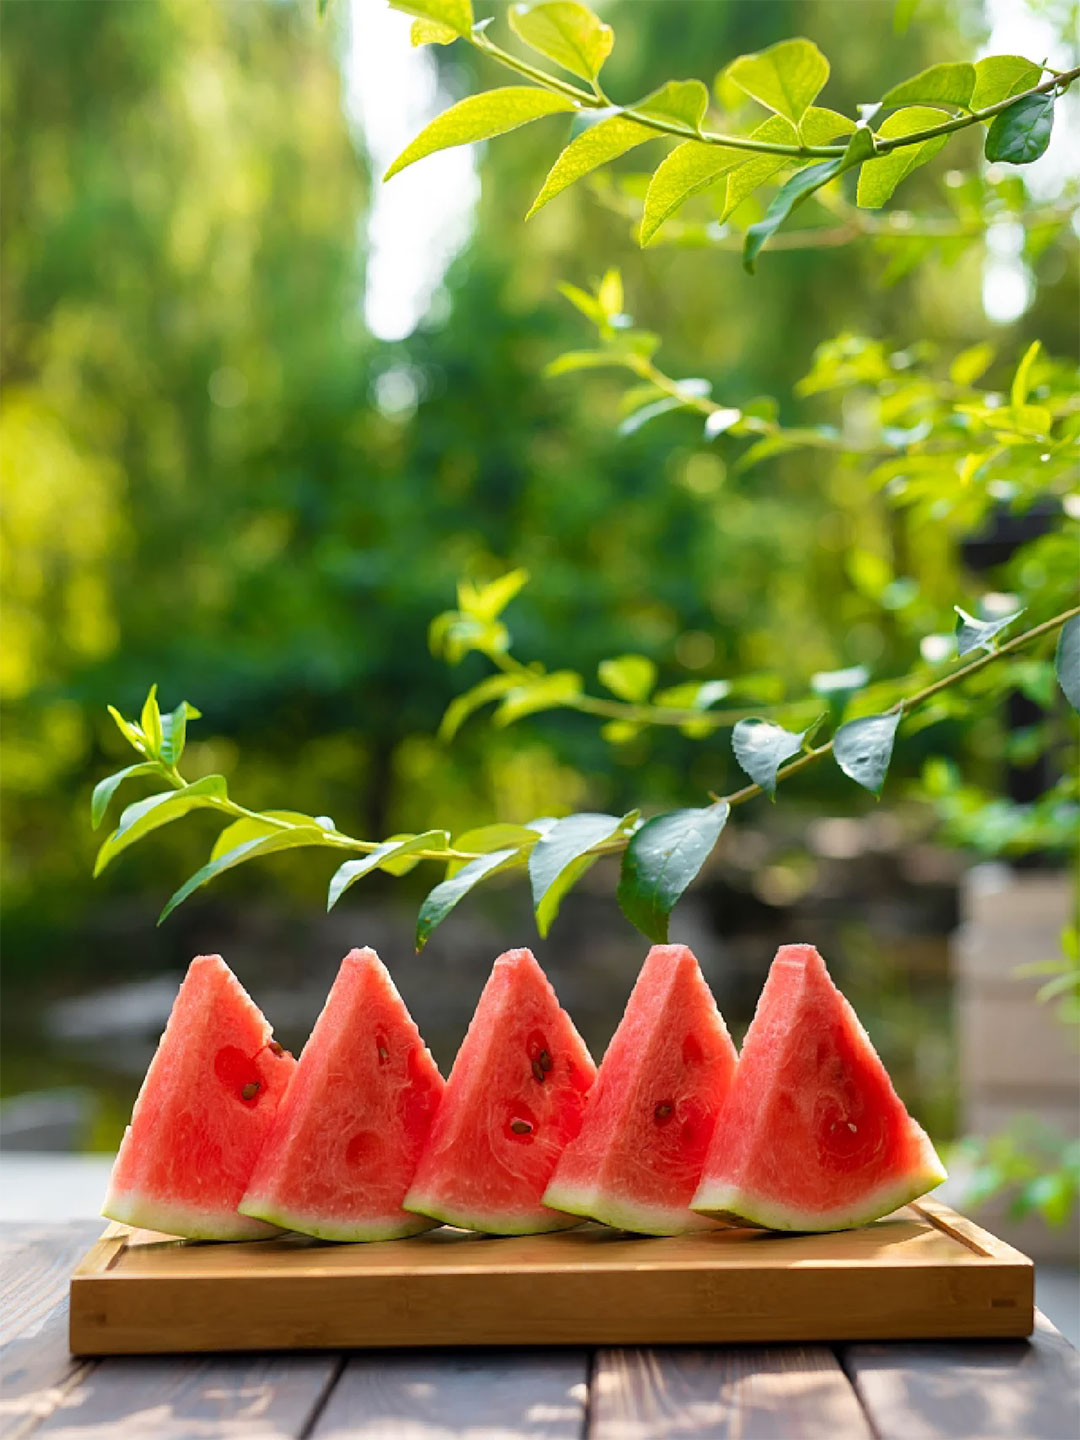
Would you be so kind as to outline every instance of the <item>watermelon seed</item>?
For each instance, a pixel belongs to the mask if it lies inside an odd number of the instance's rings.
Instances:
[[[532,1061],[531,1068],[534,1079],[539,1083],[543,1084],[545,1080],[545,1069],[540,1059],[536,1059]]]
[[[378,1055],[381,1063],[386,1063],[389,1057],[388,1050],[382,1046],[378,1046]]]
[[[857,1131],[857,1125],[851,1122],[847,1122],[847,1127],[851,1132],[856,1133]]]
[[[282,1056],[284,1053],[284,1048],[279,1042],[272,1040],[268,1043],[268,1047],[272,1054],[276,1056]]]
[[[254,1099],[260,1088],[259,1082],[249,1082],[243,1086],[241,1093],[242,1097],[245,1101]]]
[[[533,1127],[527,1121],[516,1119],[510,1122],[510,1129],[516,1134],[522,1135],[531,1133]]]
[[[538,1059],[540,1067],[546,1075],[552,1068],[554,1064],[548,1051],[545,1049],[540,1052]]]
[[[662,1102],[657,1104],[654,1110],[654,1119],[661,1124],[667,1121],[672,1116],[673,1107],[670,1102]]]

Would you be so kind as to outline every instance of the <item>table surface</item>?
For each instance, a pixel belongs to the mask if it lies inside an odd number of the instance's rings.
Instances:
[[[1075,1440],[1080,1433],[1080,1355],[1040,1314],[1033,1340],[647,1349],[410,1351],[74,1360],[67,1350],[67,1287],[71,1270],[100,1232],[100,1222],[0,1225],[0,1440],[211,1440],[491,1440],[687,1440],[1031,1440]]]

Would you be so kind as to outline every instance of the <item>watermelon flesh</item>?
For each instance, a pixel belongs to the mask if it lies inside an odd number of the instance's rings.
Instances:
[[[219,955],[194,958],[180,988],[163,1035],[136,1100],[132,1116],[113,1167],[102,1212],[107,1218],[176,1236],[216,1240],[256,1239],[277,1233],[272,1225],[241,1215],[237,1208],[297,1062],[273,1040],[271,1027]]]
[[[642,1234],[671,1235],[711,1227],[716,1223],[688,1209],[698,1185],[716,1120],[736,1072],[737,1054],[693,953],[683,945],[656,945],[650,950],[630,997],[623,1018],[603,1058],[580,1131],[563,1152],[543,1199],[547,1205]]]
[[[596,1075],[593,1060],[530,950],[522,949],[504,953],[495,963],[455,1062],[405,1204],[407,1210],[457,1226],[497,1234],[526,1234],[561,1229],[581,1223],[579,1217],[564,1214],[543,1204],[542,1197],[564,1147],[579,1132],[586,1096]]]
[[[352,950],[343,961],[322,1012],[303,1051],[240,1207],[241,1213],[292,1230],[338,1242],[395,1239],[430,1228],[433,1221],[404,1211],[401,1207],[445,1084],[385,967],[372,949]]]
[[[945,1171],[926,1134],[908,1115],[868,1037],[847,1000],[834,985],[818,952],[811,945],[786,945],[777,952],[744,1043],[734,1082],[718,1121],[692,1209],[721,1218],[777,1230],[822,1231],[853,1228],[870,1222],[925,1194],[945,1179]]]

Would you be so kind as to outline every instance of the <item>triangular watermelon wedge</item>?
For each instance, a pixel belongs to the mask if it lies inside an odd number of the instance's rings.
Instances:
[[[179,990],[164,1033],[146,1075],[112,1171],[102,1212],[107,1218],[177,1236],[216,1240],[255,1239],[277,1233],[272,1226],[239,1214],[237,1209],[296,1062],[273,1041],[271,1027],[219,955],[194,958]]]
[[[240,1207],[242,1213],[289,1229],[335,1241],[367,1241],[399,1238],[430,1228],[432,1222],[400,1208],[444,1088],[444,1082],[385,967],[372,949],[353,950],[346,956],[301,1057]]]
[[[603,1058],[580,1132],[564,1151],[544,1197],[544,1204],[638,1233],[669,1235],[709,1228],[715,1223],[688,1209],[699,1182],[714,1127],[736,1069],[737,1053],[693,953],[683,945],[655,945],[649,952],[618,1027]]]
[[[945,1179],[945,1171],[925,1132],[909,1117],[855,1012],[830,979],[820,954],[811,945],[786,945],[777,952],[743,1046],[734,1084],[715,1128],[700,1187],[692,1203],[693,1210],[738,1222],[779,1230],[822,1231],[845,1229],[868,1223],[921,1196]]]
[[[593,1060],[530,950],[513,950],[497,958],[455,1062],[405,1204],[407,1209],[456,1226],[498,1234],[525,1234],[561,1229],[581,1223],[579,1218],[548,1209],[540,1200],[561,1153],[580,1128],[586,1097],[596,1075]]]

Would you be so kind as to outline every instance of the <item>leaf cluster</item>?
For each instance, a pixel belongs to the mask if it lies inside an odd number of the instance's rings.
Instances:
[[[836,191],[844,173],[856,173],[855,208],[874,211],[886,204],[900,184],[939,153],[954,134],[974,125],[984,125],[986,158],[1017,165],[1031,164],[1049,145],[1056,99],[1080,74],[1080,69],[1044,77],[1044,66],[1019,55],[988,56],[974,63],[940,63],[896,84],[854,118],[817,103],[830,77],[830,63],[811,39],[795,38],[728,60],[715,77],[711,93],[700,79],[671,79],[636,100],[617,104],[604,92],[600,74],[616,40],[612,28],[576,0],[547,0],[509,7],[510,31],[526,48],[587,84],[586,88],[497,45],[490,37],[490,20],[475,21],[469,0],[390,0],[394,6],[414,15],[413,44],[448,44],[460,38],[529,81],[468,96],[434,119],[389,167],[386,178],[441,148],[491,139],[551,114],[572,114],[578,127],[552,166],[528,213],[530,218],[571,185],[650,141],[678,141],[656,164],[644,194],[638,234],[641,245],[652,243],[688,200],[707,191],[716,196],[719,225],[766,185],[776,191],[761,217],[748,226],[742,243],[745,268],[752,273],[761,250],[810,196]],[[712,129],[732,109],[740,120],[748,106],[758,107],[747,129]]]

